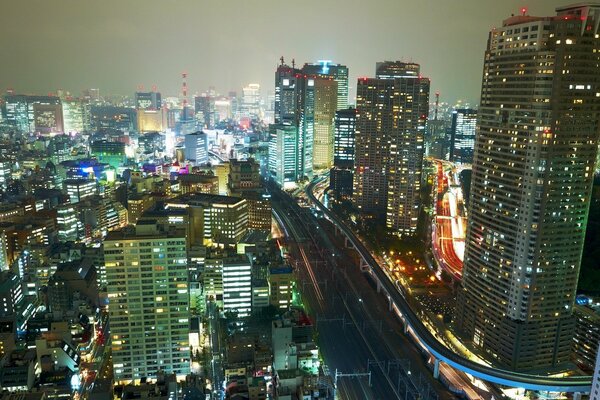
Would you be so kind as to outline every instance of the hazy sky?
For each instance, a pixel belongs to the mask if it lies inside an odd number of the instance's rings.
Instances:
[[[431,77],[432,92],[440,90],[442,102],[462,98],[478,103],[481,80],[482,61],[489,28],[500,25],[503,19],[527,5],[530,15],[553,15],[556,6],[569,4],[568,0],[365,0],[162,0],[3,0],[0,12],[0,92],[13,87],[18,93],[44,93],[62,88],[78,95],[83,88],[100,88],[101,93],[132,94],[140,84],[149,89],[155,84],[164,95],[176,95],[181,85],[180,73],[187,70],[189,93],[202,92],[212,85],[223,94],[231,90],[241,93],[242,85],[253,82],[260,83],[264,93],[273,90],[274,71],[281,55],[289,62],[294,58],[297,64],[322,59],[329,59],[349,66],[351,95],[358,76],[374,76],[375,62],[383,60],[410,60],[420,63],[423,75]]]

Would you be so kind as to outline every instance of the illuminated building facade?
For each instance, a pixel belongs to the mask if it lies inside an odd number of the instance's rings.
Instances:
[[[228,257],[223,260],[222,272],[223,296],[223,309],[225,312],[229,311],[236,312],[238,317],[245,317],[249,316],[252,310],[252,264],[246,255],[241,255],[237,257]]]
[[[185,156],[186,160],[189,160],[193,162],[197,165],[202,165],[208,163],[208,139],[206,134],[202,132],[194,132],[184,136]]]
[[[168,229],[150,220],[135,226],[109,233],[104,243],[104,254],[108,292],[113,364],[116,382],[127,382],[145,377],[156,378],[159,369],[182,377],[190,373],[188,273],[185,230]]]
[[[450,161],[462,164],[471,164],[473,160],[476,127],[477,111],[472,109],[455,109],[452,114],[452,123],[450,131],[449,160]]]
[[[334,142],[334,119],[337,106],[337,84],[335,80],[318,78],[313,81],[309,78],[308,83],[314,82],[314,107],[313,150],[313,169],[327,169],[331,168],[333,164]]]
[[[178,208],[188,210],[190,228],[189,233],[190,244],[225,247],[236,245],[248,231],[248,206],[246,200],[239,197],[223,196],[199,193],[188,193],[167,201],[165,208]]]
[[[294,185],[301,175],[300,156],[298,127],[290,124],[272,124],[269,128],[270,132],[269,147],[268,166],[270,175],[280,187],[286,188]]]
[[[353,174],[355,154],[356,108],[348,108],[343,110],[338,110],[335,115],[334,128],[333,167],[330,171],[330,188],[339,196],[352,196],[353,190]]]
[[[141,110],[158,110],[162,108],[161,92],[152,91],[150,92],[135,92],[135,103],[136,109]]]
[[[95,180],[77,179],[68,179],[63,182],[65,190],[72,204],[77,203],[82,200],[89,197],[96,195],[97,191],[97,185]]]
[[[385,215],[386,225],[394,234],[415,234],[419,214],[424,132],[429,109],[429,94],[430,82],[428,78],[421,77],[418,63],[387,62],[377,63],[376,72],[377,78],[359,78],[357,90],[357,110],[355,140],[355,161],[353,201],[362,214],[376,216]]]
[[[63,99],[62,102],[63,121],[64,129],[64,133],[69,134],[79,133],[84,131],[84,117],[85,115],[84,106],[80,100],[72,99]]]
[[[336,110],[343,110],[348,108],[348,69],[346,66],[339,64],[335,64],[328,60],[320,60],[316,63],[310,63],[304,64],[302,71],[304,74],[311,75],[319,75],[333,78],[337,84],[337,103]]]
[[[573,308],[584,240],[600,129],[600,66],[598,62],[600,5],[582,4],[557,8],[557,15],[548,17],[514,16],[504,20],[502,26],[490,31],[484,64],[484,73],[474,158],[462,288],[459,292],[455,324],[460,333],[499,364],[514,370],[549,369],[560,367],[569,361],[574,328]]]

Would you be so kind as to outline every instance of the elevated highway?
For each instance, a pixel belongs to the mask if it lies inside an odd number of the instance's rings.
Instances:
[[[582,393],[589,393],[592,385],[592,376],[552,377],[515,372],[480,364],[455,353],[438,340],[426,327],[411,308],[406,300],[368,250],[349,227],[335,214],[325,206],[313,193],[314,187],[321,181],[317,179],[306,187],[306,193],[311,202],[333,223],[337,230],[343,234],[348,244],[352,246],[361,256],[361,268],[372,276],[376,283],[378,290],[386,296],[389,302],[389,309],[397,314],[402,321],[406,331],[413,338],[416,343],[424,349],[435,359],[434,376],[439,377],[439,363],[443,362],[452,367],[485,381],[505,386],[537,391],[565,392],[574,393],[578,396]]]

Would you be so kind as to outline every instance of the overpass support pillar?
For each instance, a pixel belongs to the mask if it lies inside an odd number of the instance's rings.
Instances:
[[[439,379],[439,363],[440,363],[439,359],[434,359],[434,366],[433,375],[434,379]]]
[[[403,330],[403,332],[406,336],[408,333],[408,327],[406,318],[402,318]]]
[[[580,392],[574,392],[573,395],[573,400],[581,400],[582,396],[582,393]]]
[[[351,248],[350,244],[349,246],[349,241],[347,237],[345,237],[344,240],[344,246],[347,248]]]
[[[360,268],[361,272],[369,272],[369,266],[361,256],[360,261]],[[377,282],[377,288],[378,292],[380,291],[381,287],[381,286],[379,282]]]

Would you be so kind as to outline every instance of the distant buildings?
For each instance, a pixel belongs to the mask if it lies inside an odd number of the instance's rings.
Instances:
[[[384,217],[387,228],[393,233],[402,235],[415,233],[419,216],[422,164],[424,149],[423,140],[429,105],[429,79],[421,76],[419,64],[396,61],[377,63],[376,78],[359,78],[357,90],[357,114],[356,118],[354,184],[353,201],[363,216]]]
[[[473,161],[473,156],[474,150],[476,129],[477,111],[472,109],[457,109],[452,112],[452,124],[450,130],[449,157],[449,161],[461,164],[471,164]]]
[[[459,292],[455,325],[464,337],[504,367],[521,371],[559,368],[569,361],[575,321],[573,310],[598,144],[600,111],[600,67],[597,60],[587,57],[600,47],[599,30],[600,6],[581,3],[577,5],[556,8],[557,16],[535,17],[524,15],[512,16],[490,32],[484,63],[484,73],[474,160],[462,287]]]
[[[208,139],[206,134],[202,132],[194,132],[196,133],[191,133],[184,136],[185,140],[184,142],[185,150],[185,159],[193,162],[197,165],[202,165],[208,163]]]
[[[349,108],[342,110],[338,110],[335,115],[335,134],[333,152],[333,167],[330,171],[330,188],[339,196],[345,197],[352,196],[353,190],[353,174],[355,158],[355,142],[356,120],[356,108]]]

